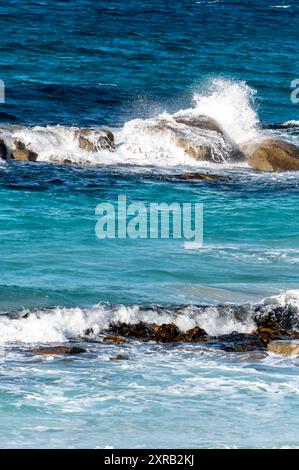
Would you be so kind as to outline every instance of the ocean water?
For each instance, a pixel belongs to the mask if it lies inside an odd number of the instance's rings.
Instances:
[[[298,359],[260,353],[230,353],[205,345],[180,344],[168,345],[134,342],[116,346],[101,342],[101,335],[111,321],[174,322],[184,331],[198,324],[213,336],[234,332],[250,333],[254,330],[252,307],[262,303],[299,308],[299,174],[253,172],[246,163],[232,164],[227,160],[227,149],[219,136],[199,136],[210,143],[216,162],[200,164],[191,158],[168,136],[160,138],[150,133],[147,126],[162,122],[173,125],[174,115],[194,117],[204,114],[216,119],[235,147],[263,137],[277,138],[299,145],[299,104],[292,103],[290,82],[299,77],[298,46],[299,6],[295,0],[229,1],[105,1],[76,0],[72,2],[35,0],[10,2],[0,6],[0,24],[3,36],[0,47],[0,77],[5,85],[6,100],[0,107],[0,134],[8,145],[17,137],[39,155],[36,164],[0,160],[0,344],[2,351],[0,391],[1,432],[0,447],[169,447],[189,448],[222,447],[298,447],[299,399]],[[126,195],[128,202],[202,203],[204,208],[204,245],[190,250],[183,240],[148,239],[100,240],[95,236],[96,206],[102,202],[116,202],[119,194]],[[80,150],[76,131],[86,127],[111,129],[115,136],[116,152]],[[30,354],[32,346],[72,344],[82,345],[88,352],[75,357],[46,357]],[[180,175],[196,171],[210,172],[226,178],[222,181],[184,181]],[[235,305],[243,305],[247,313],[243,320],[232,314]],[[91,327],[97,336],[88,342],[83,333]],[[202,304],[210,307],[203,312],[199,308]],[[126,360],[115,360],[120,353]]]

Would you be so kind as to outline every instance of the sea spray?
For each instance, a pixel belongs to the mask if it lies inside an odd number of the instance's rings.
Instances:
[[[31,127],[8,125],[0,126],[0,136],[10,149],[14,139],[21,141],[32,151],[38,154],[38,161],[60,163],[69,163],[83,165],[127,165],[173,167],[180,166],[193,167],[234,166],[244,166],[244,162],[237,158],[230,159],[232,153],[245,143],[266,137],[277,138],[286,138],[296,144],[299,139],[287,132],[289,127],[296,131],[296,121],[290,121],[283,126],[262,128],[256,109],[256,91],[242,81],[234,81],[221,78],[214,78],[193,95],[192,106],[170,114],[167,110],[153,117],[146,119],[133,119],[126,122],[122,128],[112,128],[115,138],[115,147],[113,152],[103,148],[98,148],[96,144],[96,133],[102,128],[98,127],[88,130],[88,137],[91,141],[91,150],[81,148],[77,134],[87,130],[76,127],[59,126]],[[221,129],[221,134],[209,129],[183,124],[182,119],[198,119],[203,116],[214,119]],[[196,149],[207,148],[209,157],[202,160],[186,150],[189,144]]]
[[[239,82],[217,78],[209,82],[204,94],[200,92],[195,93],[193,98],[195,105],[193,111],[194,115],[206,115],[215,119],[231,139],[238,144],[240,144],[246,141],[257,138],[259,134],[259,119],[255,107],[256,91],[244,82]]]

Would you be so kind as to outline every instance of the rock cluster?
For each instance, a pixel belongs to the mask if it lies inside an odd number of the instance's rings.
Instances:
[[[207,340],[207,334],[204,330],[197,326],[185,333],[181,332],[175,324],[171,323],[159,325],[155,324],[149,324],[144,322],[140,322],[136,324],[119,323],[110,325],[108,332],[109,335],[113,333],[114,343],[119,342],[123,338],[136,339],[146,341],[154,341],[159,343],[182,342],[203,342]]]

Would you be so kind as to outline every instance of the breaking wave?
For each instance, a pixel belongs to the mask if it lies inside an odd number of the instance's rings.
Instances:
[[[293,290],[263,300],[260,305],[239,305],[199,306],[193,305],[170,307],[153,306],[149,307],[116,305],[110,306],[106,304],[100,304],[88,309],[76,308],[57,308],[50,310],[38,310],[0,315],[0,344],[7,344],[22,343],[27,344],[40,343],[44,344],[51,343],[61,343],[84,337],[87,330],[92,330],[94,337],[103,334],[111,324],[119,323],[133,324],[141,321],[160,325],[164,323],[174,323],[183,333],[196,326],[203,328],[211,336],[219,336],[235,332],[242,333],[253,333],[257,326],[256,320],[279,306],[279,313],[284,323],[288,328],[298,331],[299,327],[299,290]]]
[[[255,100],[256,92],[244,82],[238,82],[218,78],[210,81],[201,91],[196,91],[193,96],[193,106],[171,114],[165,112],[147,119],[134,119],[124,124],[123,128],[111,129],[115,138],[115,145],[110,149],[98,144],[98,134],[101,128],[87,129],[61,126],[29,127],[10,125],[0,125],[0,137],[10,149],[15,140],[20,141],[30,150],[37,154],[37,161],[46,162],[100,165],[116,165],[121,164],[171,166],[186,165],[195,167],[213,163],[239,166],[245,164],[234,159],[231,163],[229,156],[246,142],[262,138],[272,133],[269,129],[262,129],[256,109]],[[197,149],[207,148],[209,153],[208,163],[204,161],[196,155]],[[197,126],[193,122],[202,119],[212,119],[212,126]],[[80,134],[87,135],[88,145],[80,145]],[[298,121],[290,121],[287,125],[296,127]],[[216,132],[213,122],[217,124],[221,132]]]

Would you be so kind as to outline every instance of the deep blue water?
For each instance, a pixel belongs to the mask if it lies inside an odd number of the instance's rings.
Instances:
[[[192,107],[217,119],[230,138],[238,145],[255,136],[272,136],[299,144],[298,105],[290,101],[290,82],[299,77],[298,48],[299,8],[297,0],[227,1],[159,0],[98,1],[35,1],[12,1],[0,4],[0,78],[5,83],[6,100],[0,107],[0,132],[4,140],[17,137],[39,154],[38,163],[0,162],[0,344],[5,347],[3,360],[0,364],[0,402],[1,424],[0,447],[298,447],[298,359],[264,354],[230,353],[202,345],[162,345],[133,342],[119,346],[82,340],[83,331],[91,327],[100,334],[111,320],[161,322],[175,321],[182,330],[200,325],[212,336],[236,331],[251,333],[253,328],[249,305],[247,317],[242,322],[215,305],[254,304],[274,295],[268,302],[299,308],[299,177],[297,173],[256,173],[245,165],[201,165],[185,158],[166,138],[152,142],[144,131],[147,121],[128,122],[136,118],[148,118]],[[100,240],[95,236],[96,206],[102,202],[115,202],[119,194],[125,194],[129,202],[191,202],[204,204],[204,247],[189,250],[182,240]],[[116,153],[81,153],[70,126],[112,128],[116,137]],[[27,351],[33,346],[68,343],[81,344],[88,352],[74,358],[40,357]],[[209,171],[227,179],[215,182],[181,181],[182,172]],[[178,317],[155,306],[188,305]],[[198,316],[192,304],[209,304],[209,312]],[[139,307],[153,305],[152,313],[144,315]],[[127,357],[122,361],[111,360],[121,353]],[[23,310],[30,314],[28,318],[17,317]],[[42,127],[32,129],[10,125]]]
[[[2,33],[0,48],[0,75],[6,86],[7,102],[0,116],[4,122],[34,125],[38,123],[118,126],[134,116],[143,115],[151,107],[181,108],[195,88],[208,77],[221,75],[246,82],[258,91],[262,121],[275,122],[298,118],[298,108],[290,103],[290,82],[299,75],[298,52],[298,2],[294,0],[237,0],[205,1],[183,0],[105,1],[80,0],[66,1],[13,1],[0,5],[0,28]],[[273,6],[289,6],[289,8],[273,8]]]

